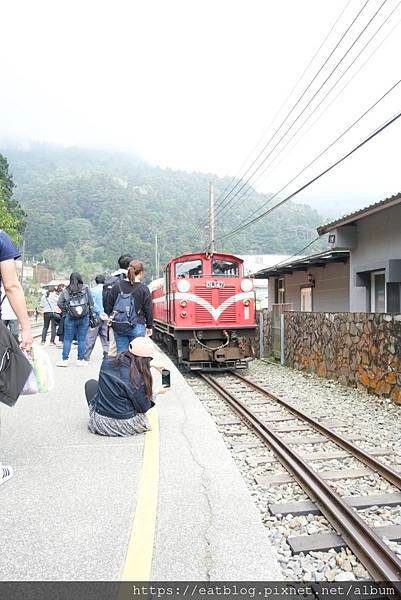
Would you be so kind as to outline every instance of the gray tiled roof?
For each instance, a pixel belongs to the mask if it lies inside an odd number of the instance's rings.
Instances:
[[[340,226],[348,224],[390,207],[401,203],[401,192],[390,197],[361,209],[358,210],[317,228],[318,235],[322,235]]]

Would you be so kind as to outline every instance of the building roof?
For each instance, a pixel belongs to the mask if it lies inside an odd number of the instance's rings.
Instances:
[[[401,193],[399,193],[390,197],[344,216],[336,220],[317,228],[318,235],[322,235],[336,228],[344,225],[353,224],[360,219],[364,218],[381,211],[401,203]]]
[[[347,262],[349,258],[349,251],[345,250],[332,250],[305,257],[295,257],[291,260],[277,264],[259,271],[254,274],[255,279],[264,279],[272,276],[276,277],[296,271],[305,271],[310,267],[315,267],[324,266],[329,263],[334,262]]]

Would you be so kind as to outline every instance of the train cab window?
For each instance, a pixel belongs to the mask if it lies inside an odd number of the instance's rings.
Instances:
[[[176,277],[179,278],[196,278],[201,277],[203,273],[202,266],[202,260],[191,260],[193,261],[177,262],[175,267]]]
[[[239,273],[239,266],[237,262],[220,259],[219,260],[215,259],[217,260],[213,260],[212,267],[212,274],[214,275],[238,277]]]

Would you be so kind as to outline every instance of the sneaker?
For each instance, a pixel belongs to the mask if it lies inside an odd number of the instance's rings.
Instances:
[[[59,349],[63,348],[63,344],[59,342],[55,344],[56,346],[56,348],[61,348]]]
[[[14,474],[13,468],[10,466],[0,466],[0,485],[4,483],[8,480],[12,478]]]
[[[83,360],[77,360],[76,365],[82,367],[88,366],[87,365],[87,361]]]
[[[45,345],[47,343],[45,341],[41,341],[41,345]]]
[[[68,367],[69,365],[69,361],[67,358],[66,360],[62,360],[56,363],[56,366],[61,367]]]
[[[50,342],[51,347],[52,346],[56,346],[56,343],[54,342]]]

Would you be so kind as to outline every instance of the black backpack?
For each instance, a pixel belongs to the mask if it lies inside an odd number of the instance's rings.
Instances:
[[[0,321],[0,402],[13,406],[16,402],[32,370],[31,364],[22,352],[16,340],[2,321]]]
[[[102,297],[103,301],[103,306],[107,306],[108,304],[108,298],[114,285],[118,282],[122,281],[125,277],[126,276],[122,273],[117,274],[119,275],[112,275],[107,279],[103,285]]]
[[[67,288],[64,289],[64,295],[67,305],[67,312],[70,317],[76,319],[80,318],[89,314],[89,300],[87,292],[87,287],[83,287],[82,289],[76,292],[70,294]]]

